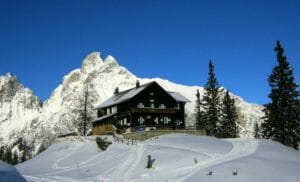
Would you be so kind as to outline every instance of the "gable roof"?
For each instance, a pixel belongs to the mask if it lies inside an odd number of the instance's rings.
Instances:
[[[136,87],[120,92],[119,93],[112,96],[97,106],[96,105],[96,109],[104,108],[110,106],[125,102],[131,99],[151,85],[155,83],[161,87],[164,90],[159,84],[154,81],[152,82],[141,85],[137,88]],[[190,102],[190,101],[179,93],[177,92],[171,92],[165,91],[168,93],[177,101],[180,102]]]
[[[168,92],[176,101],[181,102],[190,102],[190,100],[189,100],[185,97],[179,93],[177,92],[172,92],[170,91]]]

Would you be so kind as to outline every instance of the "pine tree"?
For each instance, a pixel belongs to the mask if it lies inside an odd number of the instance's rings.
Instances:
[[[12,164],[16,165],[17,163],[18,165],[19,161],[18,155],[16,151],[14,151],[12,159]]]
[[[22,152],[22,153],[20,161],[21,163],[26,161],[27,159],[27,154],[25,150]]]
[[[4,161],[8,163],[12,164],[12,160],[13,162],[12,157],[12,153],[10,148],[7,148],[4,155]]]
[[[257,122],[255,123],[254,134],[255,139],[256,138],[260,138],[261,134],[260,133],[260,129]]]
[[[4,147],[2,146],[0,146],[0,160],[3,160],[4,152]]]
[[[87,124],[88,120],[87,111],[88,98],[89,94],[88,90],[88,86],[87,86],[85,91],[84,94],[84,100],[83,104],[84,102],[84,107],[82,117],[83,115],[83,136],[86,136],[87,132]]]
[[[212,136],[217,136],[219,135],[218,130],[220,122],[219,123],[220,109],[220,103],[219,94],[221,91],[214,72],[214,67],[211,60],[209,62],[209,74],[208,72],[209,77],[206,84],[204,88],[205,90],[203,97],[204,115],[204,127],[207,135]]]
[[[26,142],[23,138],[19,138],[17,141],[18,144],[18,148],[21,156],[20,161],[21,163],[27,160],[27,157],[29,157],[30,149],[29,145],[28,147]]]
[[[222,108],[221,126],[222,126],[220,134],[225,138],[236,138],[238,135],[238,128],[236,124],[237,122],[237,114],[236,110],[235,103],[234,99],[230,97],[229,92],[227,90],[223,99]]]
[[[265,112],[264,122],[262,126],[263,137],[272,139],[281,143],[288,146],[298,149],[299,135],[300,110],[299,103],[299,91],[296,90],[298,86],[295,82],[293,74],[293,70],[289,64],[285,55],[284,54],[284,50],[279,41],[278,40],[276,45],[275,50],[277,54],[277,63],[279,64],[274,67],[271,74],[268,79],[269,84],[271,88],[271,92],[268,96],[271,100],[271,102],[265,105],[264,113]]]
[[[198,89],[197,90],[196,97],[195,108],[195,112],[196,128],[198,130],[203,130],[204,128],[203,118],[202,114],[203,116],[203,111],[201,111],[201,107],[202,103],[200,97],[200,93]]]

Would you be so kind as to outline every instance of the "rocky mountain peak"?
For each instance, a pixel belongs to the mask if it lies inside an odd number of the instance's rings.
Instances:
[[[6,73],[5,75],[0,77],[1,81],[0,82],[0,101],[6,100],[7,101],[11,99],[11,98],[15,96],[16,92],[24,87],[18,80],[16,76],[14,76],[10,73]]]
[[[101,53],[99,52],[93,52],[89,54],[84,60],[82,64],[81,70],[83,73],[87,73],[93,71],[95,69],[99,68],[103,63],[103,61],[101,57]]]
[[[118,62],[116,60],[113,56],[109,55],[105,58],[104,62],[106,65],[115,66],[119,66]]]

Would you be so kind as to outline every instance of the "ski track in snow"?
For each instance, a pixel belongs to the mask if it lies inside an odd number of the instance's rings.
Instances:
[[[52,166],[51,168],[54,169],[68,169],[72,167],[75,167],[73,166],[63,166],[65,167],[59,166],[59,164],[60,162],[68,158],[70,158],[70,156],[71,156],[78,150],[84,146],[78,146],[71,149],[73,150],[73,151],[61,158],[57,159],[57,161],[55,161],[55,162]]]
[[[257,141],[253,140],[248,140],[247,142],[238,140],[239,139],[234,139],[236,140],[225,140],[232,144],[232,149],[227,153],[223,155],[221,154],[211,154],[209,153],[196,151],[189,148],[165,145],[148,144],[146,145],[153,146],[158,146],[177,149],[179,150],[192,152],[194,153],[198,153],[198,155],[203,155],[209,157],[209,159],[205,160],[194,165],[193,165],[182,167],[175,169],[170,169],[169,171],[165,171],[158,173],[154,176],[152,175],[150,180],[145,179],[145,181],[184,181],[190,177],[191,176],[203,170],[212,168],[216,165],[243,157],[253,154],[256,151],[257,147]],[[146,175],[147,177],[147,174],[143,174]]]
[[[57,161],[52,165],[52,169],[56,169],[54,170],[60,169],[62,169],[54,172],[32,175],[23,175],[28,179],[30,179],[34,181],[41,181],[39,180],[43,179],[46,181],[76,181],[72,178],[67,178],[60,176],[55,176],[66,172],[81,169],[89,167],[95,166],[100,163],[111,160],[113,158],[120,158],[127,155],[130,152],[119,153],[119,151],[114,152],[109,155],[97,160],[95,160],[96,162],[91,163],[87,163],[90,161],[99,157],[100,157],[101,153],[95,155],[84,161],[80,163],[68,166],[64,166],[64,167],[58,165],[58,163],[69,158],[79,149],[85,146],[80,146],[82,147],[76,147],[77,149],[65,156],[61,158],[57,159]],[[112,167],[100,175],[101,176],[115,169],[115,167]],[[54,180],[50,178],[56,177],[55,178],[55,179],[59,178],[59,180]]]
[[[60,166],[59,164],[71,157],[85,145],[78,146],[71,149],[74,150],[67,155],[56,160],[52,167],[56,171],[42,174],[30,175],[24,175],[28,181],[62,181],[66,182],[73,181],[111,181],[115,182],[132,181],[137,181],[144,175],[132,177],[132,175],[142,161],[144,154],[144,146],[157,146],[171,148],[178,150],[187,151],[208,157],[208,159],[193,165],[181,167],[176,169],[170,169],[169,171],[157,172],[154,178],[152,175],[151,180],[158,181],[184,181],[193,175],[203,170],[211,170],[215,165],[250,155],[256,151],[258,143],[256,140],[242,140],[236,139],[234,140],[224,140],[232,143],[232,149],[227,153],[223,155],[221,154],[212,154],[204,152],[201,152],[188,148],[169,145],[151,144],[139,143],[134,146],[131,146],[128,151],[120,153],[120,150],[112,151],[109,150],[104,153],[95,154],[86,160],[80,163],[67,166]],[[99,175],[92,178],[89,178],[78,180],[71,178],[63,177],[63,173],[74,170],[86,168],[98,165],[114,158],[121,158],[128,157],[125,161],[117,166],[110,167]]]
[[[134,150],[130,155],[126,161],[116,170],[116,174],[113,174],[113,180],[111,181],[128,181],[128,180],[131,176],[134,170],[142,160],[144,144],[140,143],[136,145]]]
[[[182,168],[180,168],[171,172],[178,176],[182,175],[184,177],[181,177],[179,181],[183,181],[193,175],[202,170],[207,169],[213,168],[216,165],[229,161],[233,160],[250,155],[256,152],[258,144],[259,143],[255,140],[248,140],[247,142],[238,140],[229,140],[232,144],[233,146],[231,151],[224,155],[217,157],[215,157],[209,160],[194,166]]]

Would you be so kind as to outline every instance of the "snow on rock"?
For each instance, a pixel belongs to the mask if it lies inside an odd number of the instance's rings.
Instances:
[[[101,151],[97,146],[93,137],[85,139],[79,140],[73,137],[66,138],[51,146],[45,151],[30,160],[16,166],[20,173],[25,176],[27,180],[38,181],[122,181],[140,182],[138,181],[172,181],[181,182],[200,181],[208,182],[223,181],[237,181],[280,182],[284,181],[295,182],[299,181],[300,177],[299,171],[300,165],[300,153],[291,148],[282,145],[276,142],[266,140],[246,139],[217,139],[212,137],[198,136],[182,134],[168,134],[132,145],[118,143],[114,143],[105,151]],[[151,158],[155,160],[151,169],[146,169],[147,161],[147,155],[151,155]],[[238,175],[232,175],[235,170]],[[213,175],[207,175],[211,171]]]
[[[0,144],[10,144],[16,140],[18,136],[21,132],[20,131],[29,123],[40,114],[41,108],[41,103],[39,99],[34,95],[32,91],[25,87],[20,83],[16,77],[11,74],[7,74],[4,76],[0,76],[0,136]]]
[[[93,52],[83,60],[81,68],[72,71],[64,77],[61,84],[54,90],[49,98],[42,105],[36,96],[28,89],[18,82],[16,77],[9,74],[0,77],[0,144],[5,145],[12,145],[18,138],[22,138],[32,145],[32,155],[36,154],[42,145],[46,145],[58,135],[76,131],[74,124],[78,117],[75,111],[78,106],[78,101],[82,98],[86,83],[89,83],[89,91],[92,92],[91,99],[94,105],[96,105],[113,95],[114,90],[117,86],[120,91],[131,88],[135,86],[136,80],[140,80],[141,84],[153,81],[157,81],[165,90],[179,92],[192,102],[186,104],[187,118],[187,125],[193,125],[194,121],[193,117],[195,100],[196,100],[195,93],[198,88],[202,97],[204,91],[202,87],[196,86],[189,86],[177,84],[170,81],[159,78],[138,78],[124,67],[119,65],[115,58],[111,56],[107,56],[103,62],[100,52]],[[252,137],[255,122],[260,122],[260,119],[263,115],[261,106],[250,104],[244,101],[239,97],[234,95],[239,113],[239,123],[241,127],[241,137]]]
[[[108,55],[105,59],[105,61],[104,59],[105,64],[109,65],[113,67],[114,66],[118,66],[118,64],[114,57],[110,55]]]
[[[94,53],[90,53],[83,61],[81,69],[82,73],[84,73],[84,74],[88,72],[92,72],[91,71],[96,69],[103,64],[103,61],[101,57],[101,53],[99,52],[92,52]]]
[[[11,165],[8,164],[0,160],[0,181],[3,182],[26,182],[26,181],[19,173],[16,169],[16,168]]]

